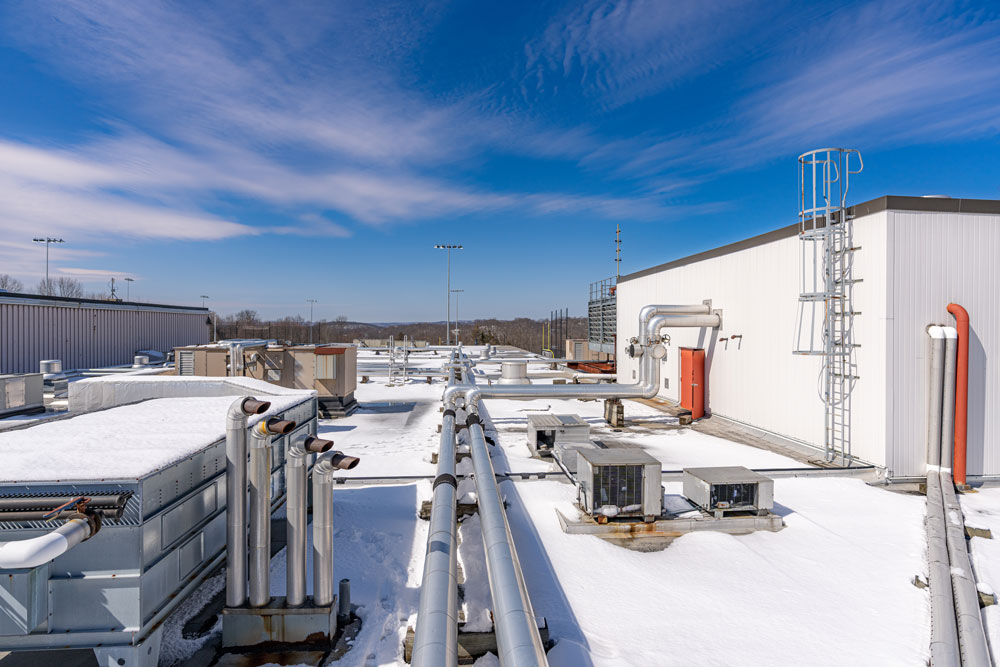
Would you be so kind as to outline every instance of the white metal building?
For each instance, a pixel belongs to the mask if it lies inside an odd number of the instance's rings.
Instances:
[[[0,298],[0,373],[39,372],[39,360],[60,359],[65,369],[86,368],[130,363],[138,350],[168,351],[179,346],[208,343],[210,330],[209,312],[206,308],[126,302],[118,302],[10,293],[1,293]]]
[[[858,378],[852,396],[851,455],[884,468],[890,477],[921,476],[925,473],[926,325],[933,323],[954,323],[946,308],[951,301],[964,306],[970,314],[968,475],[1000,475],[1000,201],[888,196],[851,207],[854,214],[854,309],[859,312],[853,323]],[[824,446],[824,405],[818,391],[821,358],[792,355],[799,309],[801,247],[797,224],[621,277],[617,287],[617,326],[619,346],[638,334],[637,314],[643,305],[697,303],[710,299],[713,308],[722,310],[722,329],[670,329],[671,342],[659,396],[678,399],[678,347],[700,347],[706,349],[706,407],[709,412],[817,447]],[[620,382],[629,382],[637,373],[638,361],[618,354]]]

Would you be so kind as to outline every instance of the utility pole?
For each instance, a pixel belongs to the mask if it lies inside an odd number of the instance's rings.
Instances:
[[[313,307],[316,302],[317,304],[317,299],[305,299],[310,305],[309,331],[310,335],[309,343],[313,345]]]
[[[115,287],[115,278],[111,276],[110,285],[110,301],[116,301],[117,299]]]
[[[130,286],[133,281],[134,283],[134,279],[130,277],[125,277],[124,280],[128,283],[127,286],[127,292],[126,301],[130,301]]]
[[[64,240],[60,238],[59,239],[48,237],[42,238],[33,238],[34,243],[35,242],[45,243],[46,249],[46,261],[45,284],[45,290],[49,292],[52,291],[49,279],[49,247],[51,243],[64,243]]]
[[[446,291],[447,311],[446,336],[447,345],[451,346],[451,328],[450,309],[451,299],[450,276],[450,253],[452,249],[460,250],[464,249],[462,245],[448,244],[438,244],[433,247],[439,249],[445,249],[447,252],[447,287]]]

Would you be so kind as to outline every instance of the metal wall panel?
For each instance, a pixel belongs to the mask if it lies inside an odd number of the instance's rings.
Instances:
[[[713,308],[722,309],[722,329],[667,329],[672,341],[661,371],[660,397],[679,400],[679,347],[698,347],[706,349],[706,408],[711,412],[819,447],[824,443],[824,405],[818,394],[820,358],[792,355],[799,295],[800,241],[793,236],[618,283],[618,348],[638,333],[638,311],[647,304],[697,304],[711,298]],[[853,394],[852,455],[881,466],[886,459],[885,386],[885,212],[856,219],[854,244],[862,246],[855,254],[855,277],[864,280],[855,287],[855,304],[863,314],[855,319],[856,340],[861,346],[857,355],[860,377]],[[633,382],[639,365],[618,349],[619,382]]]
[[[926,340],[925,326],[932,323],[951,324],[955,321],[945,308],[952,301],[964,306],[970,315],[970,359],[968,448],[968,474],[1000,475],[1000,295],[1000,269],[996,258],[1000,248],[1000,216],[953,213],[888,212],[888,246],[887,263],[891,266],[889,292],[889,386],[893,389],[889,397],[890,448],[888,466],[895,475],[923,475],[925,462]]]
[[[0,296],[0,373],[18,373],[39,372],[39,361],[46,359],[61,359],[64,369],[87,368],[130,363],[136,351],[143,349],[167,351],[179,346],[208,343],[210,330],[207,321],[207,312],[194,309],[178,310],[110,303],[106,305],[81,302],[56,302],[26,297]]]

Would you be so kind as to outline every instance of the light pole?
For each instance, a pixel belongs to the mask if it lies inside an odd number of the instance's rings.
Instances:
[[[313,345],[313,307],[316,302],[317,304],[317,299],[305,299],[310,305],[310,309],[309,328],[310,338],[309,343]]]
[[[456,325],[454,331],[456,339],[456,344],[460,343],[460,339],[459,335],[460,329],[459,302],[459,295],[465,291],[462,289],[453,289],[449,292],[455,294],[456,310],[456,319],[455,321]]]
[[[126,301],[130,301],[130,284],[135,281],[134,280],[133,278],[129,277],[125,277],[124,280],[128,283],[127,288],[127,294]]]
[[[213,333],[213,343],[217,338],[217,317],[212,317]],[[202,307],[205,308],[205,303],[207,299],[212,298],[207,295],[199,295],[202,300]]]
[[[51,243],[64,243],[63,239],[59,239],[47,237],[42,238],[33,238],[34,243],[35,242],[45,243],[46,247],[46,264],[45,285],[45,289],[47,292],[51,292],[51,286],[49,282],[49,247]]]
[[[446,244],[438,244],[434,246],[437,249],[445,249],[447,252],[447,289],[446,293],[447,309],[446,340],[450,347],[450,326],[451,322],[450,317],[451,290],[450,285],[450,251],[453,249],[459,250],[464,249],[462,245]]]

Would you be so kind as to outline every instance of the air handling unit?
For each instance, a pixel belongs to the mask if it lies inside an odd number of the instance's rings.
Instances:
[[[703,510],[714,514],[718,518],[722,518],[726,513],[749,512],[763,515],[769,513],[773,506],[773,480],[760,474],[740,466],[683,469],[683,493],[690,501]]]
[[[120,380],[92,385],[108,402],[91,411],[0,432],[0,575],[0,651],[93,648],[100,665],[156,666],[165,620],[225,559],[227,520],[227,412],[243,386],[205,386],[201,395],[146,400],[115,406],[115,398],[134,401],[156,384],[161,394],[199,389],[187,378],[144,378],[132,387]],[[267,411],[250,417],[250,427],[276,420],[295,430],[265,438],[269,455],[262,471],[272,490],[268,515],[285,501],[285,452],[293,440],[316,433],[316,398],[314,393],[271,389],[276,390],[260,408]],[[244,385],[265,389],[271,385],[242,379]],[[51,657],[50,664],[64,664],[60,657]]]
[[[551,457],[557,445],[568,443],[589,443],[590,429],[589,424],[577,415],[558,415],[545,413],[529,415],[527,430],[528,445],[534,455],[544,457]]]
[[[577,478],[579,482],[579,502],[584,511],[602,523],[612,518],[631,517],[652,521],[662,514],[661,463],[639,448],[610,449],[582,449],[577,452]]]

